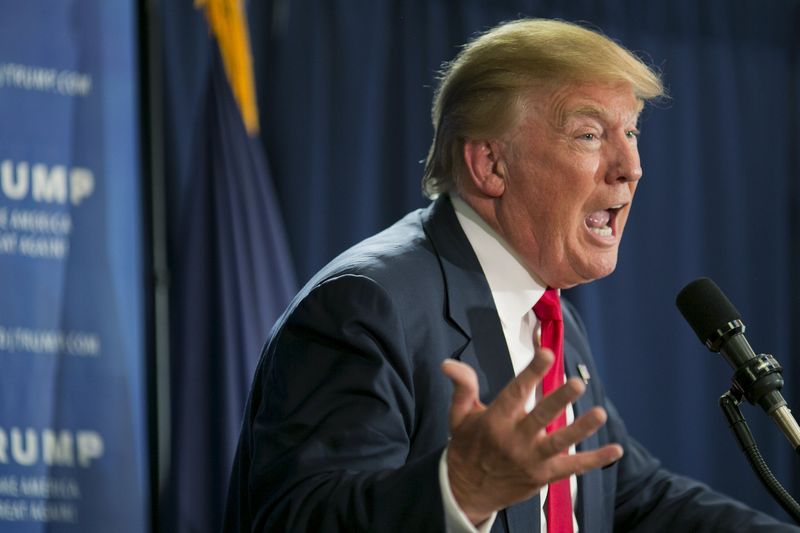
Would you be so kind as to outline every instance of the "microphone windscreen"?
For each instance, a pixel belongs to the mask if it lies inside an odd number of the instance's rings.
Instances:
[[[718,329],[735,320],[741,320],[741,315],[717,285],[710,278],[699,278],[686,285],[677,295],[676,304],[681,313],[703,343],[710,339]]]

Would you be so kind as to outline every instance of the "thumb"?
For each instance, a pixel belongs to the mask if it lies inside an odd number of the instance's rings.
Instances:
[[[479,401],[479,387],[476,373],[469,365],[452,359],[447,359],[442,363],[441,368],[444,374],[453,382],[454,388],[450,409],[449,424],[451,431],[459,426],[463,421],[473,410],[484,408],[483,404]]]

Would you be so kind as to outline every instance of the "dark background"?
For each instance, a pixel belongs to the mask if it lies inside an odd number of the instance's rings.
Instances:
[[[697,478],[756,507],[788,520],[759,484],[725,425],[716,400],[730,385],[731,372],[721,358],[706,351],[674,308],[675,294],[699,275],[714,278],[742,313],[753,349],[775,354],[784,367],[785,395],[791,406],[800,406],[800,364],[796,350],[800,317],[800,136],[800,1],[761,2],[740,0],[616,1],[275,0],[248,4],[264,146],[272,182],[267,191],[276,201],[262,209],[282,218],[289,249],[277,260],[291,263],[298,286],[340,251],[427,203],[420,191],[422,164],[432,136],[429,113],[436,72],[471,36],[502,21],[524,16],[582,21],[626,45],[661,71],[671,98],[667,103],[646,109],[642,118],[640,146],[644,173],[627,227],[617,271],[606,279],[567,292],[583,313],[605,385],[631,430],[668,468]],[[165,161],[171,246],[192,251],[185,237],[199,186],[197,168],[197,117],[208,104],[206,77],[217,67],[202,16],[187,3],[165,2],[160,7],[164,56]],[[747,406],[743,410],[773,471],[792,494],[800,494],[800,463],[785,440],[761,412]],[[204,458],[184,448],[172,459],[177,469],[166,493],[181,494],[182,504],[167,508],[175,520],[198,511],[191,495],[199,489],[181,477],[180,471],[205,468]],[[173,305],[206,309],[212,323],[221,306],[200,286],[172,292]],[[188,336],[201,334],[185,325],[173,330],[175,392],[190,355],[180,350]],[[221,473],[201,504],[210,524],[216,521],[224,490]],[[172,279],[193,262],[173,254]],[[222,454],[213,467],[223,472],[231,458]],[[269,333],[264,327],[250,343],[258,346]],[[275,295],[268,304],[281,307],[286,295]],[[236,440],[235,431],[228,430],[217,439]],[[178,526],[174,530],[201,530],[201,526]],[[258,349],[247,348],[250,359],[258,359]]]

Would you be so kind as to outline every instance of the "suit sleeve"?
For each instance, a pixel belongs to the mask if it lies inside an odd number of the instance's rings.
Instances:
[[[239,453],[248,451],[245,495],[252,531],[443,531],[444,523],[437,465],[443,448],[409,462],[408,457],[415,430],[416,416],[412,358],[406,346],[402,318],[386,291],[371,279],[355,275],[345,275],[320,283],[293,308],[268,345],[250,399]]]
[[[767,515],[756,511],[737,501],[713,490],[704,484],[686,477],[676,475],[662,468],[640,443],[629,437],[614,406],[609,401],[606,406],[609,413],[609,430],[624,441],[625,455],[618,465],[614,528],[618,531],[650,532],[690,531],[694,533],[713,532],[800,532],[800,528],[779,522]]]

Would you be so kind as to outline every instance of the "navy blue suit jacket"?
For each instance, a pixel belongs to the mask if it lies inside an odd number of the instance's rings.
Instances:
[[[449,199],[442,197],[425,210],[414,211],[389,229],[357,245],[334,260],[307,284],[277,323],[262,354],[247,405],[230,487],[225,525],[226,531],[357,531],[402,532],[444,531],[444,517],[438,478],[438,463],[448,438],[448,410],[453,386],[438,368],[446,357],[469,363],[478,374],[482,400],[488,404],[513,377],[511,362],[490,291],[477,259],[456,218]],[[617,531],[800,531],[778,523],[691,480],[668,473],[627,433],[618,413],[606,397],[591,356],[583,326],[572,307],[564,303],[566,373],[574,375],[578,364],[586,365],[591,376],[586,393],[574,406],[576,417],[594,405],[606,407],[610,419],[599,432],[580,444],[579,449],[592,449],[613,441],[622,444],[626,455],[617,464],[579,476],[576,515],[582,531],[591,533]],[[539,532],[539,503],[537,497],[501,511],[491,531]]]

